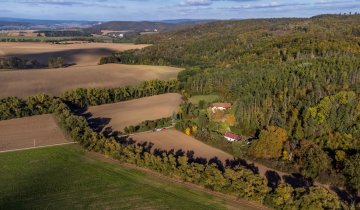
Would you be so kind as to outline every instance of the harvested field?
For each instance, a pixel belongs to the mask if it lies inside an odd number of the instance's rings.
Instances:
[[[75,64],[81,66],[97,65],[101,57],[109,55],[114,52],[127,50],[132,49],[140,49],[145,47],[149,45],[122,44],[110,43],[85,43],[63,44],[42,43],[34,42],[0,42],[0,58],[2,57],[6,58],[13,57],[17,57],[29,59],[35,59],[41,63],[47,64],[49,58],[54,57],[60,57],[64,58],[66,64]]]
[[[62,131],[58,126],[55,119],[53,115],[40,115],[38,116],[28,117],[10,120],[0,121],[0,151],[27,148],[34,146],[34,139],[37,146],[43,146],[63,143],[67,142],[66,138]]]
[[[67,68],[51,69],[34,69],[22,70],[0,71],[0,97],[16,96],[22,98],[40,93],[44,93],[56,96],[67,90],[78,88],[107,88],[138,84],[143,81],[158,79],[162,80],[175,78],[182,69],[170,67],[158,66],[132,65],[109,64],[105,65],[97,65],[101,57],[109,55],[115,51],[119,51],[142,48],[148,45],[121,44],[107,43],[82,43],[64,44],[9,42],[0,42],[0,57],[20,57],[28,59],[35,59],[46,64],[49,58],[59,56],[64,58],[67,64],[75,64]]]
[[[1,36],[2,35],[4,34],[8,36],[12,36],[17,37],[17,36],[28,37],[37,37],[38,33],[33,33],[36,31],[34,30],[3,30],[1,31],[0,32]]]
[[[180,150],[185,151],[194,151],[194,157],[210,159],[216,157],[224,163],[228,159],[232,160],[233,158],[231,155],[219,149],[210,146],[192,137],[186,135],[181,132],[174,129],[169,129],[158,132],[145,133],[132,136],[133,140],[134,140],[140,143],[149,142],[153,143],[154,145],[152,149],[172,150],[176,151]]]
[[[121,131],[127,126],[136,125],[143,121],[148,120],[152,120],[159,119],[165,117],[170,117],[174,112],[178,113],[178,108],[181,102],[182,102],[181,95],[176,93],[169,93],[160,95],[148,97],[127,101],[117,103],[91,107],[87,111],[92,114],[92,118],[90,120],[94,122],[108,122],[107,127],[111,127],[115,131]]]
[[[168,129],[158,132],[153,132],[137,134],[133,135],[132,139],[139,143],[152,143],[153,145],[152,150],[158,149],[167,151],[174,150],[175,152],[181,150],[185,152],[188,151],[193,151],[196,158],[204,158],[208,160],[217,157],[224,165],[226,160],[233,160],[234,158],[232,155],[221,150],[208,145],[194,138],[174,129]],[[259,175],[267,179],[266,173],[274,170],[263,165],[252,161],[246,161],[249,166],[252,166],[257,169]],[[287,176],[291,177],[291,175],[278,171],[275,172],[281,177]],[[294,176],[292,180],[297,180]]]
[[[0,98],[11,96],[25,97],[39,93],[44,93],[56,96],[67,90],[78,88],[104,88],[117,87],[131,85],[135,85],[147,80],[161,79],[162,80],[176,78],[176,76],[181,69],[170,67],[136,65],[106,64],[108,65],[82,67],[80,66],[72,66],[67,68],[59,69],[12,71],[8,71],[0,72]]]

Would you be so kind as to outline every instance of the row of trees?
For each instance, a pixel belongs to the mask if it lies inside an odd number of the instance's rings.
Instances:
[[[36,60],[32,60],[21,58],[15,57],[11,57],[13,58],[0,58],[0,69],[31,69],[46,68],[46,65],[42,64]],[[64,66],[64,59],[61,57],[57,57],[53,58],[49,58],[48,63],[48,68],[60,68]]]
[[[102,88],[90,88],[86,89],[84,88],[80,88],[75,90],[67,91],[61,95],[62,99],[69,104],[81,108],[85,108],[89,106],[93,106],[98,105],[112,103],[149,96],[178,91],[178,84],[177,80],[170,80],[166,81],[162,80],[154,80],[150,81],[143,81],[140,85],[136,86],[131,86],[115,88],[108,89]]]
[[[63,67],[65,63],[64,64],[64,59],[61,57],[55,57],[53,58],[49,58],[48,63],[48,67],[51,68],[61,68]]]
[[[47,37],[79,37],[84,36],[88,37],[92,36],[91,34],[83,31],[65,31],[63,30],[59,31],[54,30],[50,31],[37,31],[33,33],[43,34]]]
[[[31,60],[15,57],[11,58],[0,58],[0,69],[18,69],[35,68],[40,68],[43,66],[36,60]]]
[[[30,116],[44,114],[53,113],[56,108],[57,104],[55,103],[53,98],[47,95],[43,94],[38,94],[40,95],[30,96],[26,100],[20,99],[16,97],[9,97],[0,99],[0,120],[5,120]]]
[[[155,120],[147,120],[142,122],[137,125],[133,126],[134,125],[128,126],[127,125],[124,129],[124,132],[129,134],[134,133],[147,131],[156,129],[157,128],[161,128],[168,127],[172,125],[174,121],[175,118],[175,121],[177,117],[175,113],[174,115],[176,117],[163,118]]]
[[[341,205],[336,195],[321,187],[300,188],[295,190],[291,186],[282,184],[272,190],[268,187],[265,179],[254,173],[250,170],[236,164],[232,164],[224,168],[216,161],[210,161],[207,163],[199,163],[192,157],[191,153],[186,153],[180,154],[173,151],[159,151],[151,152],[149,147],[135,144],[129,139],[115,140],[113,137],[107,138],[103,134],[94,132],[89,126],[85,118],[81,116],[74,115],[69,107],[59,98],[53,98],[46,95],[39,95],[30,97],[26,100],[17,99],[13,97],[1,99],[1,108],[0,113],[1,119],[7,119],[38,114],[53,113],[58,117],[60,124],[71,137],[75,141],[82,145],[87,150],[98,152],[111,157],[120,161],[148,168],[169,176],[180,178],[186,181],[202,185],[213,190],[230,194],[272,206],[277,209],[286,209],[294,206],[298,209],[321,208],[338,209]],[[352,165],[347,171],[355,176],[360,174],[353,170],[355,166]]]

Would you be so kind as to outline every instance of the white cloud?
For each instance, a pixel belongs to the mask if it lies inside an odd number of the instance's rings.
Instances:
[[[186,0],[182,2],[179,4],[182,6],[207,6],[212,4],[213,3],[209,0]]]

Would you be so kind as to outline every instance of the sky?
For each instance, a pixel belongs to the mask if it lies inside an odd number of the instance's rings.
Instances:
[[[309,17],[320,14],[327,14],[356,12],[360,12],[360,0],[260,0],[92,0],[0,0],[0,17],[26,18],[31,19],[62,20],[85,20],[98,21],[121,20],[158,20],[181,19],[235,19],[258,18],[285,17]]]

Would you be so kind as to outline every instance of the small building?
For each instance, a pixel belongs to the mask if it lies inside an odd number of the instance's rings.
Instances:
[[[231,142],[238,141],[242,138],[238,135],[234,133],[230,132],[226,132],[224,136],[224,138]]]
[[[214,113],[216,110],[220,110],[223,111],[231,108],[231,104],[229,103],[214,103],[210,105],[210,107]]]

